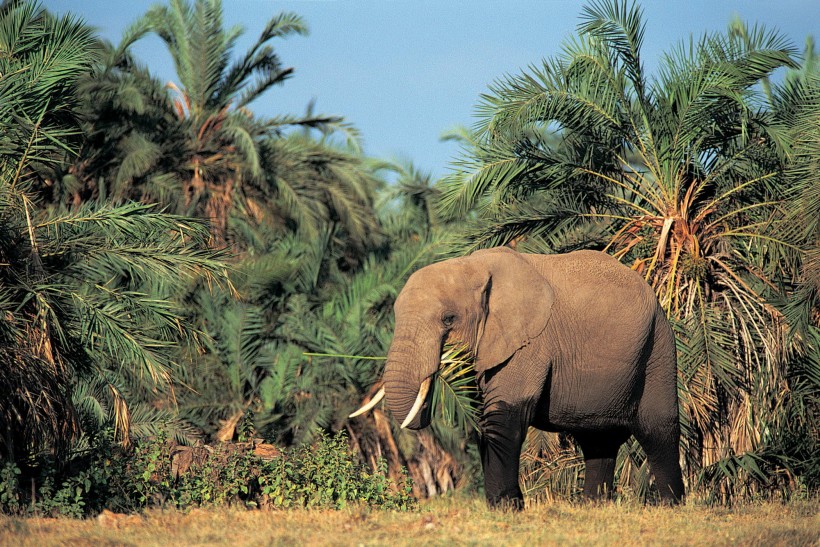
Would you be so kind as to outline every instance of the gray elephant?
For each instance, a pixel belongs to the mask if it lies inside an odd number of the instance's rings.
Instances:
[[[583,494],[590,498],[612,492],[616,456],[620,446],[633,434],[645,451],[663,502],[678,503],[684,494],[679,458],[679,429],[675,340],[670,325],[653,292],[641,276],[605,253],[587,250],[555,255],[522,254],[508,248],[495,248],[424,267],[412,275],[395,302],[395,330],[384,373],[384,385],[374,401],[384,396],[394,417],[412,430],[430,425],[430,383],[438,368],[443,346],[448,343],[467,344],[475,356],[475,368],[482,399],[480,450],[488,504],[521,507],[524,501],[518,482],[520,452],[528,426],[547,431],[569,431],[581,446],[586,468]]]

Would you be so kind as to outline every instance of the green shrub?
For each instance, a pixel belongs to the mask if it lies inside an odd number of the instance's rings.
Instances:
[[[254,442],[220,444],[215,446],[181,447],[163,435],[139,440],[127,449],[111,444],[107,436],[91,440],[89,449],[75,456],[66,468],[59,470],[50,459],[32,463],[30,470],[23,473],[17,465],[8,462],[0,468],[0,513],[12,515],[30,514],[79,518],[107,509],[125,513],[151,507],[172,507],[184,510],[192,507],[235,505],[276,509],[297,507],[342,508],[351,505],[364,505],[404,511],[415,506],[410,479],[405,473],[400,484],[394,484],[387,476],[387,464],[382,460],[376,473],[360,462],[349,448],[345,435],[341,433],[331,437],[324,435],[313,444],[280,451],[270,459],[254,454]],[[189,457],[188,466],[175,465],[173,456],[185,451]],[[34,491],[28,485],[32,479]]]
[[[14,463],[6,462],[0,470],[0,512],[7,514],[17,514],[20,508],[19,495],[19,476],[21,472],[19,468]]]
[[[119,448],[111,444],[112,435],[110,431],[86,439],[87,448],[76,452],[61,465],[57,464],[52,456],[45,454],[31,457],[19,463],[0,461],[0,513],[8,515],[35,515],[53,517],[60,516],[78,518],[98,512],[107,506],[106,501],[109,497],[108,482],[117,471],[115,464]]]
[[[86,470],[76,475],[65,478],[58,487],[53,476],[46,477],[39,486],[38,495],[30,507],[29,511],[39,515],[81,518],[86,514],[86,501],[93,493],[93,484],[91,478],[91,472]]]
[[[275,508],[284,508],[297,506],[342,508],[350,504],[363,504],[391,509],[405,510],[412,507],[415,502],[411,494],[412,487],[408,476],[404,474],[404,484],[394,486],[387,476],[387,464],[383,459],[379,463],[379,468],[374,474],[356,460],[349,448],[343,434],[332,437],[323,436],[315,445],[296,448],[280,458],[270,461],[265,473],[259,477],[263,502]]]
[[[350,504],[363,504],[391,509],[408,509],[414,505],[409,478],[405,476],[403,485],[395,485],[386,477],[387,465],[381,461],[375,474],[359,462],[349,448],[345,436],[340,433],[332,437],[323,436],[314,444],[283,451],[271,460],[254,455],[252,443],[223,444],[212,447],[195,449],[206,455],[175,476],[170,453],[175,448],[163,438],[146,440],[137,444],[123,473],[119,473],[110,487],[121,493],[116,499],[130,499],[134,505],[118,509],[135,509],[144,507],[168,505],[183,509],[195,506],[244,505],[250,507],[283,508],[302,507],[342,508]]]
[[[26,477],[24,484],[20,485],[21,470],[15,463],[6,463],[0,471],[0,513],[10,515],[39,515],[53,517],[60,516],[80,518],[89,512],[101,509],[99,501],[106,490],[107,472],[96,465],[77,471],[60,473],[52,462],[35,462],[32,469],[40,473],[36,476]],[[32,492],[29,483],[35,488]]]

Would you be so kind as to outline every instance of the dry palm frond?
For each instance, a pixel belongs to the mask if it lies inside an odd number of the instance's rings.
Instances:
[[[527,496],[542,501],[553,501],[557,499],[570,499],[579,491],[582,481],[584,467],[581,452],[566,434],[539,431],[530,427],[521,455],[519,475],[522,489]]]
[[[71,400],[69,382],[63,372],[25,348],[13,348],[0,346],[0,391],[3,395],[0,399],[0,448],[3,457],[11,461],[25,457],[34,450],[50,449],[59,458],[79,432],[77,414]]]

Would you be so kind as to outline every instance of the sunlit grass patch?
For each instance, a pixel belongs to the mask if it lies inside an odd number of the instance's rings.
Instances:
[[[416,511],[402,512],[355,507],[339,510],[248,511],[237,509],[194,510],[187,513],[176,511],[149,511],[135,518],[74,520],[62,519],[22,519],[0,518],[0,545],[27,545],[132,543],[141,545],[178,544],[223,544],[246,545],[268,544],[401,545],[428,544],[523,545],[618,545],[816,545],[820,537],[820,502],[811,499],[784,504],[771,502],[741,504],[733,508],[714,508],[698,504],[689,504],[678,507],[659,507],[628,503],[577,504],[564,502],[531,504],[521,513],[490,511],[479,497],[455,495],[423,502]]]

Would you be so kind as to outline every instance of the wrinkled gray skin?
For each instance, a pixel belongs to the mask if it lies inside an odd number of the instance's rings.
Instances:
[[[675,345],[672,330],[654,294],[642,277],[605,253],[581,251],[560,255],[521,254],[507,248],[495,248],[425,267],[412,275],[395,303],[395,331],[384,374],[387,405],[399,423],[408,415],[423,380],[436,372],[444,343],[466,342],[477,357],[475,366],[483,401],[480,450],[485,477],[485,492],[490,506],[522,507],[523,497],[518,482],[520,452],[528,425],[546,431],[569,431],[581,446],[586,466],[585,497],[605,496],[612,491],[616,455],[621,444],[633,434],[645,451],[663,502],[676,503],[685,495],[679,465],[679,432]],[[419,429],[430,425],[430,396],[408,428]]]

